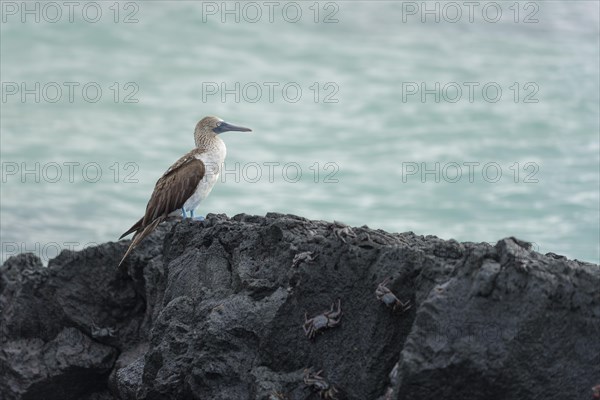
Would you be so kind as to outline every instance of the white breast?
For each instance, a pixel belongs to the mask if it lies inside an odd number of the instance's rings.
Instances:
[[[214,185],[218,180],[220,174],[220,170],[224,161],[226,154],[226,148],[224,142],[219,138],[217,136],[213,146],[206,151],[197,155],[196,158],[200,159],[205,164],[205,173],[203,178],[198,185],[193,195],[185,202],[184,207],[185,211],[190,211],[196,209],[201,202],[209,195]]]

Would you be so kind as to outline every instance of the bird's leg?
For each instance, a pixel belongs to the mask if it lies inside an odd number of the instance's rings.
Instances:
[[[190,217],[195,220],[199,221],[203,221],[206,219],[202,216],[200,216],[194,217],[194,210],[190,210]]]
[[[182,214],[182,218],[185,218],[183,219],[187,218],[187,215],[185,210],[182,206],[181,210]],[[193,214],[193,211],[192,212]]]

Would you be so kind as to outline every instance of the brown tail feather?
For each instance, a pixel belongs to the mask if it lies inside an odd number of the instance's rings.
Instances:
[[[157,227],[161,222],[165,220],[164,216],[158,218],[153,221],[140,232],[139,230],[134,236],[132,242],[126,252],[119,264],[119,268],[125,259],[133,249]]]
[[[119,237],[119,239],[121,239],[126,236],[133,232],[137,231],[141,228],[143,220],[143,217],[138,221],[128,230]]]

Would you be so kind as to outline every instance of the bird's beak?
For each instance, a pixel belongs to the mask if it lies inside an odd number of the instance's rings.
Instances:
[[[249,132],[252,130],[251,129],[244,127],[234,125],[224,122],[221,123],[221,124],[213,129],[214,132],[218,134],[229,131],[236,131]]]

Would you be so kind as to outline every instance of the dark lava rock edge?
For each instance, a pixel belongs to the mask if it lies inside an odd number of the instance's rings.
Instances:
[[[242,214],[230,219],[223,215],[209,215],[203,223],[189,220],[166,222],[129,257],[121,270],[115,269],[130,241],[109,243],[77,252],[64,251],[45,268],[33,254],[21,254],[6,261],[0,271],[0,391],[3,399],[107,400],[112,399],[317,399],[321,396],[303,383],[304,369],[317,371],[339,390],[337,399],[591,399],[591,387],[600,382],[600,271],[598,265],[569,260],[552,253],[544,255],[532,251],[529,244],[514,238],[501,239],[494,247],[486,243],[463,243],[410,233],[397,234],[286,215],[251,216]],[[340,324],[308,340],[303,330],[304,320],[326,310],[340,298],[343,315]],[[393,311],[377,300],[374,289],[387,277],[392,277],[389,287],[402,301],[411,301],[412,307],[406,312]]]

